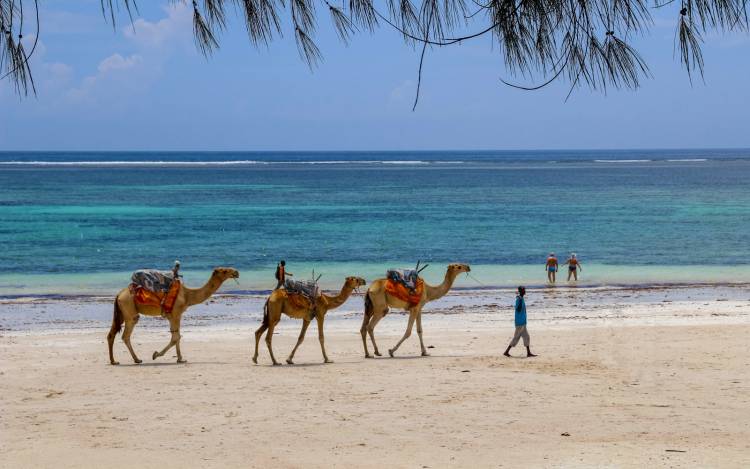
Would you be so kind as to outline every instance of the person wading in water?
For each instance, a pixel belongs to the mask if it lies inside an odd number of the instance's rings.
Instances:
[[[549,283],[555,283],[556,279],[556,273],[558,269],[558,261],[554,253],[550,253],[547,259],[545,269],[547,270],[548,278]]]
[[[281,260],[277,266],[275,273],[275,277],[277,280],[277,284],[275,289],[279,289],[280,287],[284,285],[285,280],[286,276],[293,276],[292,272],[287,272],[285,269],[285,260]]]
[[[578,279],[578,270],[582,270],[582,266],[575,253],[572,253],[571,256],[563,265],[568,265],[568,275],[567,280],[570,281],[572,275],[575,281],[579,280]]]

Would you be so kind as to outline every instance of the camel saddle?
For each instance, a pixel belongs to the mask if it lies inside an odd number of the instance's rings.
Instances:
[[[319,297],[321,293],[317,283],[312,281],[298,281],[290,279],[285,279],[284,288],[286,290],[289,300],[295,307],[312,311],[314,308],[315,299]]]
[[[130,292],[133,294],[136,304],[159,307],[162,309],[162,314],[170,314],[174,307],[175,302],[181,286],[181,281],[175,277],[173,272],[165,272],[154,270],[139,270],[133,273],[129,287]]]
[[[319,297],[321,292],[316,282],[310,281],[299,281],[291,279],[286,279],[284,285],[285,290],[290,294],[296,294],[304,296],[310,299],[313,299]]]
[[[386,274],[386,278],[402,285],[408,289],[413,293],[417,286],[418,276],[418,271],[415,269],[389,269]]]
[[[388,270],[385,286],[386,293],[407,303],[411,307],[418,305],[421,300],[424,287],[424,281],[418,277],[416,270],[408,270],[404,271],[396,270]]]

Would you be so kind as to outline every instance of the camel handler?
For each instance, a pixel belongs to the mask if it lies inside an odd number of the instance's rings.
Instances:
[[[277,266],[275,273],[275,277],[277,280],[277,284],[275,289],[279,289],[280,287],[284,285],[286,276],[293,276],[292,272],[287,272],[285,269],[285,260],[281,260]]]
[[[516,346],[520,338],[522,338],[527,351],[527,357],[533,357],[537,356],[530,351],[530,338],[526,326],[527,322],[526,307],[524,298],[525,294],[525,287],[519,285],[515,303],[515,332],[513,338],[503,354],[507,357],[510,357],[510,349],[515,346]]]

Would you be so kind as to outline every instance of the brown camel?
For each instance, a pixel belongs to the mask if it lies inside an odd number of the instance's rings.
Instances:
[[[180,349],[180,329],[181,317],[187,308],[203,302],[216,292],[225,280],[239,278],[239,273],[236,269],[220,267],[213,270],[212,275],[204,286],[197,289],[191,289],[181,284],[172,312],[166,315],[170,325],[171,339],[167,346],[159,352],[155,351],[152,356],[152,360],[162,356],[172,347],[176,346],[177,363],[184,363]],[[123,323],[125,324],[122,337],[135,363],[139,364],[143,361],[138,358],[133,349],[130,340],[133,329],[137,323],[141,314],[149,316],[162,316],[162,311],[160,307],[136,304],[129,288],[125,288],[115,297],[113,322],[107,338],[111,365],[118,365],[113,356],[113,345],[116,335],[120,330]]]
[[[278,289],[273,291],[264,306],[264,315],[262,324],[255,333],[255,351],[252,361],[257,364],[259,342],[262,335],[267,330],[265,339],[273,364],[280,365],[275,358],[272,349],[272,342],[273,332],[283,313],[292,318],[303,320],[302,328],[296,344],[286,361],[288,364],[292,364],[295,353],[303,341],[308,327],[311,321],[310,310],[305,308],[301,308],[293,303],[284,289]],[[327,356],[324,344],[324,319],[327,312],[340,306],[347,300],[355,288],[367,284],[363,278],[351,276],[347,278],[339,294],[335,296],[322,295],[316,299],[313,308],[313,315],[317,319],[318,335],[323,357],[325,363],[333,363]]]
[[[360,331],[362,337],[366,358],[372,358],[368,350],[366,337],[368,332],[373,345],[375,355],[380,355],[374,336],[375,325],[388,313],[390,307],[405,310],[409,312],[408,324],[405,333],[394,348],[388,350],[391,357],[405,340],[410,336],[415,322],[416,321],[422,356],[429,356],[423,343],[421,317],[422,309],[426,303],[441,298],[449,291],[458,275],[470,271],[469,265],[463,264],[449,264],[443,282],[437,286],[432,286],[425,283],[421,299],[418,304],[411,306],[406,302],[387,293],[385,288],[387,279],[378,279],[372,283],[365,296],[365,312],[363,321]]]

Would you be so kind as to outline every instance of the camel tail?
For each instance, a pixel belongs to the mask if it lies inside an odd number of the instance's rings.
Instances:
[[[371,316],[373,313],[373,305],[372,301],[370,297],[370,292],[368,291],[365,296],[364,301],[364,314],[366,318]]]
[[[114,302],[113,320],[109,335],[112,337],[116,336],[120,331],[122,325],[124,321],[122,312],[119,306],[117,296]]]
[[[268,305],[269,301],[268,298],[264,305],[264,313],[263,317],[262,326],[268,327],[269,323]]]

